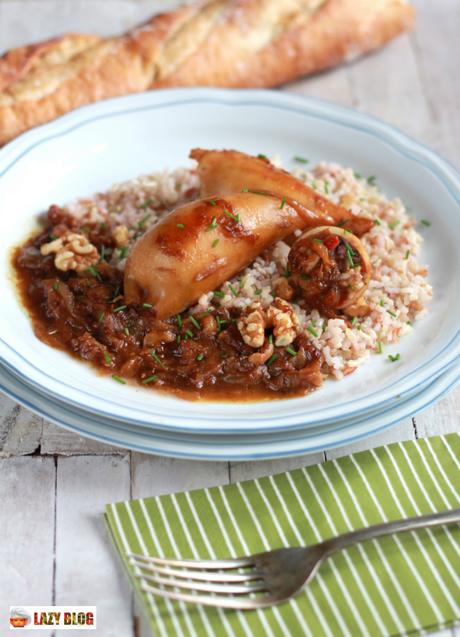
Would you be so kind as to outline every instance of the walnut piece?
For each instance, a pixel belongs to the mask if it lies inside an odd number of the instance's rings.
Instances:
[[[56,255],[54,261],[55,267],[62,271],[74,270],[78,272],[82,272],[99,261],[99,255],[96,247],[90,243],[86,236],[75,233],[69,232],[62,236],[41,246],[40,251],[42,255],[46,256],[53,253]]]
[[[129,234],[127,226],[121,225],[116,226],[113,230],[112,235],[114,240],[116,244],[119,248],[127,246],[129,242]]]
[[[273,326],[273,334],[275,338],[275,345],[279,347],[285,347],[291,344],[296,338],[299,328],[299,321],[292,305],[283,299],[277,297],[267,310],[267,326]]]
[[[251,347],[258,348],[263,346],[265,338],[265,331],[266,321],[264,311],[260,303],[257,303],[250,306],[248,310],[248,314],[242,316],[238,319],[237,326],[245,343]]]

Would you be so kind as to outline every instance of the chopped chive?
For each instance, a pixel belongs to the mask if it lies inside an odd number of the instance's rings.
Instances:
[[[358,322],[358,318],[356,316],[354,317],[353,318],[351,322],[351,323],[354,327]]]
[[[181,336],[179,333],[176,338],[176,341],[178,345],[181,343]]]
[[[119,312],[127,308],[127,306],[125,305],[121,305],[113,309],[113,311],[114,313]]]
[[[155,362],[157,362],[160,366],[164,368],[165,366],[164,364],[158,356],[154,350],[151,351],[151,356]]]
[[[197,329],[201,329],[201,325],[199,323],[195,318],[195,317],[191,315],[188,317],[191,322]]]
[[[323,240],[322,240],[318,238],[313,238],[313,242],[319,244],[323,244]]]
[[[212,206],[216,206],[217,204],[215,200],[213,199],[211,199],[206,202]]]
[[[394,362],[399,361],[401,357],[399,353],[395,354],[397,355],[388,355],[388,359],[392,362]]]
[[[145,209],[149,207],[153,204],[154,204],[154,200],[150,198],[144,202],[144,203],[139,206],[140,209]]]
[[[362,176],[359,172],[355,171],[354,170],[353,174],[356,179],[362,179]]]
[[[407,250],[404,257],[405,260],[408,260],[410,255],[410,250]]]
[[[197,355],[196,358],[197,361],[202,361],[204,359],[204,355],[205,354],[201,353]]]
[[[95,266],[89,266],[87,269],[88,272],[98,280],[100,281],[102,280],[100,275],[98,271],[93,267]]]
[[[374,186],[376,182],[377,177],[374,175],[372,175],[367,178],[367,183],[372,186]]]
[[[107,224],[105,222],[101,222],[99,225],[100,230],[105,231],[107,228]]]
[[[100,255],[100,262],[105,261],[105,245],[103,245],[101,246]]]
[[[400,222],[399,220],[395,220],[395,221],[388,223],[389,228],[392,230],[393,230],[398,226]]]
[[[324,190],[326,194],[329,194],[330,190],[330,185],[328,180],[325,180],[324,185]]]
[[[126,381],[124,379],[117,375],[112,375],[112,379],[121,384],[126,384]]]
[[[408,321],[406,322],[407,324],[408,325],[412,327],[413,326],[413,322],[411,321]]]
[[[152,382],[156,382],[158,380],[158,376],[156,375],[152,375],[146,378],[142,381],[142,384],[148,384]]]
[[[422,219],[421,222],[421,224],[427,227],[431,226],[431,222],[425,219]]]
[[[234,296],[237,297],[239,296],[239,291],[237,291],[231,283],[228,283],[228,286]]]
[[[273,362],[277,360],[278,356],[278,354],[274,353],[269,359],[266,363],[266,365],[267,367],[271,365]]]
[[[357,266],[354,262],[354,257],[356,256],[353,250],[349,244],[345,242],[345,250],[348,262],[351,268],[355,268]]]
[[[289,346],[285,348],[285,351],[290,354],[290,355],[294,357],[298,355],[297,354],[298,352],[291,347]]]
[[[280,206],[280,209],[283,209],[286,203],[286,198],[285,195],[282,199]]]
[[[301,156],[296,155],[293,159],[297,162],[300,163],[305,164],[309,163],[309,160]]]
[[[129,329],[128,327],[124,327],[123,331],[126,336],[129,336],[130,334]]]
[[[390,310],[387,310],[387,313],[391,315],[392,317],[396,318],[397,316],[398,315],[394,312]]]
[[[229,210],[224,209],[224,214],[230,218],[238,223],[240,222],[240,216],[238,212],[236,215],[235,215],[228,211]]]
[[[254,294],[259,296],[260,295],[261,295],[263,290],[259,288],[256,288]]]
[[[351,231],[345,228],[343,228],[343,233],[344,235],[348,234],[352,234]]]
[[[183,322],[182,318],[180,314],[179,314],[177,315],[176,316],[176,322],[180,330],[182,328]]]
[[[100,312],[100,313],[98,317],[98,323],[102,323],[102,322],[104,319],[105,315],[105,311],[104,311]]]
[[[206,231],[210,231],[216,228],[217,226],[217,218],[215,217],[213,217],[211,223],[207,226]]]
[[[144,303],[143,302],[142,307],[146,309],[150,309],[153,308],[153,305],[149,303]]]
[[[137,225],[139,229],[143,229],[148,220],[150,219],[152,215],[149,213],[148,213],[139,221]]]
[[[211,247],[214,248],[218,245],[220,240],[219,239],[215,239],[212,243]]]
[[[220,318],[219,316],[216,316],[216,320],[219,331],[221,331],[223,325],[224,325],[229,321]]]
[[[111,358],[108,352],[104,351],[104,359],[106,364],[109,365],[111,362]]]
[[[268,340],[270,345],[271,344],[273,343],[273,334],[270,334]]]
[[[187,329],[185,332],[185,335],[189,338],[193,338],[193,332],[191,330]]]
[[[119,250],[120,254],[120,258],[123,259],[127,257],[129,250],[128,246],[124,246]]]
[[[381,221],[377,218],[374,219],[374,224],[379,226],[381,225]]]
[[[382,307],[384,307],[385,304],[384,299],[380,299],[379,304]]]
[[[377,341],[377,353],[382,354],[383,352],[383,347],[381,342],[379,341]]]
[[[213,293],[214,296],[218,298],[223,298],[225,295],[225,293],[219,290],[215,290]]]
[[[185,225],[182,223],[177,223],[176,226],[177,228],[181,229],[185,228]]]
[[[267,159],[267,156],[261,153],[260,153],[256,156],[260,159]]]
[[[318,337],[318,333],[316,331],[312,326],[308,326],[307,329],[307,331],[313,335],[313,336],[317,338]]]
[[[243,188],[241,192],[246,193],[250,192],[249,191],[249,188]]]

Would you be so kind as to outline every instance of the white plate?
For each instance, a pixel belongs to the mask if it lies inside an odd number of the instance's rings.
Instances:
[[[231,91],[188,89],[147,93],[103,102],[80,109],[52,123],[29,132],[0,151],[0,253],[4,256],[0,266],[1,290],[6,290],[0,320],[0,358],[36,391],[60,399],[77,408],[85,408],[102,417],[197,432],[275,431],[307,424],[328,423],[372,410],[402,394],[409,394],[460,357],[460,334],[458,330],[460,253],[457,249],[457,229],[460,210],[460,179],[455,170],[437,155],[381,122],[332,104],[271,91]],[[48,347],[34,337],[30,323],[13,292],[7,257],[10,248],[21,241],[31,226],[34,215],[50,205],[107,188],[114,182],[159,169],[184,165],[190,148],[197,145],[208,147],[232,147],[254,153],[280,154],[288,167],[294,154],[307,156],[313,161],[324,159],[350,165],[363,174],[376,174],[383,191],[403,198],[418,217],[431,219],[433,225],[424,231],[427,239],[422,259],[430,264],[430,278],[436,294],[427,317],[393,350],[401,353],[401,362],[392,364],[384,357],[375,356],[357,372],[340,382],[328,382],[317,392],[305,398],[252,404],[192,403],[134,386],[120,386],[63,353]]]

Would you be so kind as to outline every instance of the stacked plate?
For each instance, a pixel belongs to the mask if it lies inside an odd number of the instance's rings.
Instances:
[[[3,256],[0,272],[4,303],[0,319],[0,388],[24,405],[69,429],[113,444],[164,455],[211,459],[251,459],[301,454],[340,445],[376,432],[428,406],[456,384],[460,377],[460,296],[460,253],[457,249],[456,233],[460,209],[460,179],[453,167],[429,150],[380,122],[336,105],[275,92],[187,89],[148,93],[104,102],[78,110],[50,124],[27,133],[0,151],[0,249]],[[383,191],[401,198],[432,223],[426,238],[422,260],[428,263],[435,296],[424,319],[390,353],[400,353],[399,360],[391,364],[385,356],[374,356],[356,373],[339,382],[327,381],[319,391],[304,398],[256,403],[216,403],[188,402],[138,387],[120,386],[37,339],[15,293],[8,262],[11,249],[32,229],[35,216],[52,202],[60,203],[107,188],[112,183],[164,168],[184,165],[191,147],[233,147],[253,153],[277,154],[286,159],[307,154],[311,161],[326,159],[355,167],[360,173],[377,175]]]

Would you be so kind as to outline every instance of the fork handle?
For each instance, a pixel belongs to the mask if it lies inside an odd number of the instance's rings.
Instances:
[[[324,542],[325,547],[328,553],[331,553],[362,541],[397,533],[425,528],[429,528],[445,524],[460,523],[460,509],[453,509],[437,513],[398,520],[361,529],[338,536]]]

